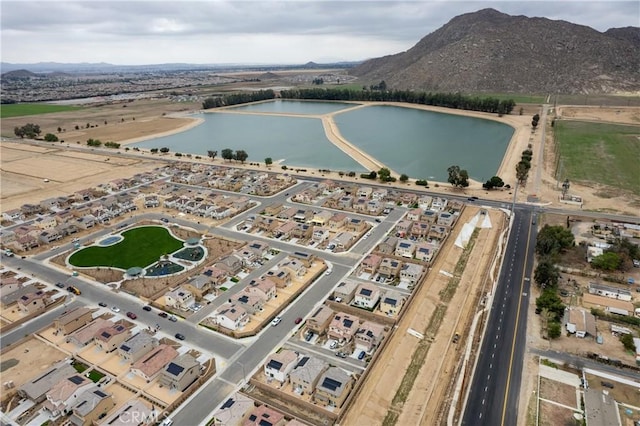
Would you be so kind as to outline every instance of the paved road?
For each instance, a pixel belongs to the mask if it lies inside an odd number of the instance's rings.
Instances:
[[[506,248],[506,256],[503,262],[489,317],[472,381],[462,421],[466,425],[517,425],[517,405],[526,339],[526,322],[532,272],[535,240],[536,232],[529,209],[516,209],[513,225]]]
[[[564,352],[560,352],[551,350],[544,350],[533,348],[529,351],[536,355],[560,361],[581,368],[589,368],[593,370],[598,370],[610,374],[619,376],[630,379],[636,382],[640,381],[640,378],[637,372],[619,368],[609,365],[597,362],[588,358],[575,355]]]

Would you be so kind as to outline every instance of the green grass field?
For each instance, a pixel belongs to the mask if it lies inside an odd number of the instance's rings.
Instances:
[[[0,118],[4,119],[8,118],[43,114],[70,111],[81,109],[81,107],[65,105],[35,104],[24,103],[26,104],[4,104],[0,106]]]
[[[69,263],[77,267],[115,267],[125,269],[132,267],[146,267],[159,260],[162,255],[171,253],[183,247],[183,243],[172,236],[166,228],[155,226],[150,226],[131,229],[122,233],[124,239],[118,243],[107,247],[91,246],[74,253],[69,259]]]
[[[555,136],[563,166],[562,175],[559,179],[588,183],[597,183],[625,190],[640,196],[640,168],[637,163],[640,156],[640,126],[619,125],[560,120],[555,122]]]

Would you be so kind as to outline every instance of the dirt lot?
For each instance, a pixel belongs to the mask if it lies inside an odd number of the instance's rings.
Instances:
[[[573,417],[574,411],[545,401],[540,401],[540,413],[539,426],[575,426],[576,422]]]
[[[540,398],[550,400],[566,406],[575,407],[576,405],[576,387],[543,377],[540,380]]]
[[[13,381],[16,389],[31,379],[40,372],[45,370],[57,362],[66,358],[66,354],[36,338],[32,337],[2,353],[2,371],[0,371],[3,383]],[[2,396],[3,401],[7,398],[12,396],[13,392],[8,392],[3,389]]]

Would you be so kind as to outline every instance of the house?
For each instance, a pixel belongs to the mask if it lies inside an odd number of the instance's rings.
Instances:
[[[122,324],[115,324],[115,325],[106,327],[98,330],[94,338],[96,345],[106,352],[111,352],[116,349],[126,340],[131,336],[131,332]]]
[[[292,281],[291,274],[289,270],[277,268],[278,269],[267,271],[262,278],[270,280],[274,282],[278,288],[284,288],[289,286]]]
[[[281,351],[270,355],[267,359],[264,365],[264,373],[268,380],[274,379],[284,384],[288,379],[289,374],[297,364],[298,358],[298,354],[292,350],[286,349],[282,349]]]
[[[201,365],[192,355],[185,353],[177,357],[170,362],[169,363],[160,375],[159,384],[172,390],[177,390],[181,392],[185,391],[190,385],[196,381],[199,376]]]
[[[245,309],[242,306],[230,303],[226,303],[221,306],[218,309],[213,315],[216,323],[221,326],[230,330],[237,330],[243,328],[249,321],[249,315]]]
[[[67,335],[65,340],[67,343],[71,343],[79,347],[84,347],[93,341],[98,330],[115,325],[115,323],[109,320],[99,317],[77,330]]]
[[[307,273],[307,268],[303,264],[297,260],[289,257],[284,259],[277,265],[280,269],[288,271],[290,275],[298,278],[303,276]]]
[[[0,280],[0,298],[4,298],[14,292],[22,288],[23,288],[23,283],[14,277],[7,277]]]
[[[353,299],[355,295],[356,288],[358,287],[358,282],[348,279],[346,279],[338,284],[334,290],[334,297],[336,302],[350,303]]]
[[[422,221],[413,222],[413,223],[409,231],[410,236],[415,239],[423,239],[428,236],[432,226],[429,223]]]
[[[424,267],[420,265],[412,263],[404,263],[401,268],[400,273],[400,279],[404,282],[408,282],[410,286],[414,286],[419,282],[422,277],[424,271]]]
[[[132,426],[132,421],[137,426],[146,426],[155,425],[157,422],[159,414],[153,407],[149,408],[147,404],[137,399],[130,399],[104,420],[100,425],[115,426]]]
[[[398,241],[394,252],[395,256],[401,257],[412,258],[414,254],[415,250],[415,244],[410,240],[402,239]]]
[[[205,273],[189,278],[182,286],[185,290],[193,294],[196,299],[200,300],[206,295],[212,292],[212,290],[215,290],[214,282],[211,277]]]
[[[292,218],[294,222],[301,223],[306,223],[310,222],[314,215],[313,211],[312,210],[302,209],[296,209],[296,211]]]
[[[20,397],[27,398],[35,403],[39,403],[46,399],[46,395],[53,386],[61,380],[77,374],[77,371],[72,367],[68,361],[64,360],[59,362],[42,372],[38,374],[30,380],[25,383],[18,388],[18,393]]]
[[[236,275],[241,271],[243,266],[242,261],[238,256],[232,254],[222,258],[217,262],[214,265],[215,268],[221,269],[225,271],[230,275]]]
[[[261,278],[257,280],[251,280],[247,286],[242,290],[248,294],[255,294],[263,298],[265,302],[269,301],[276,296],[276,283],[271,280],[267,278]]]
[[[86,307],[77,307],[70,311],[64,313],[54,320],[54,327],[58,333],[66,335],[84,326],[93,320],[92,314],[92,310]]]
[[[329,326],[328,335],[329,339],[332,339],[344,344],[351,341],[359,325],[359,318],[352,315],[341,313],[337,313],[332,320]]]
[[[347,215],[344,213],[335,213],[329,220],[328,224],[329,228],[335,230],[343,227],[346,223],[347,219]]]
[[[394,254],[397,246],[398,238],[396,237],[391,236],[387,236],[378,246],[377,251],[383,254],[390,255]]]
[[[630,291],[625,289],[615,287],[597,283],[590,282],[588,286],[588,290],[590,294],[593,294],[626,301],[632,301],[632,295]]]
[[[297,363],[289,374],[289,378],[294,392],[301,395],[312,394],[321,375],[329,366],[329,364],[318,358],[310,356],[303,356]]]
[[[118,349],[118,353],[123,360],[129,362],[133,363],[139,360],[143,356],[153,349],[155,349],[159,344],[158,340],[148,333],[144,331],[142,331],[123,342]]]
[[[59,416],[67,413],[75,403],[79,395],[87,389],[95,387],[95,384],[87,378],[78,374],[76,374],[60,380],[52,386],[50,390],[46,394],[46,399],[42,406],[53,416]]]
[[[306,326],[308,330],[320,335],[324,334],[335,314],[335,313],[332,309],[325,305],[322,305],[315,310],[315,312],[306,320]]]
[[[31,314],[39,311],[45,309],[47,305],[51,303],[51,300],[48,294],[41,290],[38,291],[25,294],[26,295],[21,296],[17,303],[20,311],[26,314]]]
[[[426,262],[431,262],[437,250],[437,245],[430,243],[417,243],[415,253],[415,259]]]
[[[582,309],[572,308],[565,308],[565,318],[567,332],[576,335],[576,337],[583,338],[588,335],[596,338],[596,320],[594,315]]]
[[[33,224],[42,230],[51,230],[53,229],[58,225],[54,216],[42,216],[34,220]]]
[[[165,293],[164,297],[166,306],[171,308],[175,308],[183,310],[188,310],[189,306],[195,303],[195,299],[192,293],[186,289],[181,286],[173,290]]]
[[[391,317],[397,316],[406,300],[405,296],[393,290],[389,290],[381,297],[381,301],[378,309],[382,312]]]
[[[284,426],[286,422],[284,414],[265,405],[260,405],[252,410],[242,424],[242,426]]]
[[[448,227],[452,227],[455,222],[456,218],[456,216],[448,212],[440,212],[437,216],[436,224],[441,225]]]
[[[243,308],[249,315],[262,311],[264,304],[266,300],[260,295],[255,293],[239,292],[229,298],[229,303],[235,304]]]
[[[356,345],[356,349],[360,348],[366,352],[370,352],[374,348],[381,342],[384,334],[384,326],[370,321],[364,321],[359,327],[355,334],[354,339]]]
[[[275,204],[271,204],[265,207],[264,210],[264,215],[269,216],[275,216],[279,214],[284,208],[283,204],[279,203]]]
[[[282,224],[276,228],[273,232],[273,236],[276,238],[289,239],[293,237],[293,232],[296,228],[298,224],[292,221],[289,221]]]
[[[330,367],[320,377],[316,385],[313,400],[320,405],[339,408],[342,406],[353,386],[353,379],[349,374],[340,368],[336,367]]]
[[[378,269],[378,273],[388,278],[394,277],[398,277],[402,264],[403,263],[393,258],[384,258],[380,263],[380,265]]]
[[[97,388],[93,389],[88,389],[81,393],[71,410],[71,415],[68,421],[74,426],[91,426],[99,419],[105,417],[110,410],[115,406],[115,401],[112,394],[104,392],[103,390]]]
[[[378,255],[374,254],[369,254],[364,258],[360,264],[360,273],[366,273],[371,275],[375,274],[382,261],[382,257]]]
[[[165,367],[168,363],[178,356],[178,352],[171,346],[165,344],[161,344],[132,364],[130,371],[146,380],[148,382],[154,379]]]
[[[587,262],[591,263],[593,259],[594,258],[602,255],[604,252],[603,248],[599,247],[592,246],[588,246],[587,249],[587,254],[586,258]]]
[[[268,253],[269,249],[269,245],[263,242],[255,240],[247,244],[247,249],[255,253],[256,257],[260,259],[265,257]]]
[[[369,283],[362,283],[357,287],[354,300],[352,304],[355,306],[366,309],[372,310],[378,302],[380,298],[381,291],[376,285]]]
[[[346,224],[345,225],[345,229],[348,231],[358,234],[365,231],[367,227],[367,222],[359,218],[357,218],[353,217],[348,219]]]
[[[19,287],[14,291],[2,296],[0,300],[1,306],[4,310],[11,305],[17,304],[20,299],[24,296],[30,294],[40,291],[35,284],[30,284],[23,287]]]
[[[290,234],[291,238],[294,238],[302,240],[309,240],[312,236],[313,230],[313,226],[306,223],[296,223],[296,226],[291,230]]]
[[[333,216],[332,212],[326,210],[322,210],[315,214],[311,220],[311,224],[321,227],[328,226],[330,220]]]
[[[289,257],[295,260],[300,262],[307,268],[311,267],[315,258],[313,254],[307,252],[299,251],[295,251],[289,255]]]
[[[254,401],[248,397],[240,393],[236,393],[228,398],[217,411],[214,412],[213,416],[215,425],[236,426],[241,426],[243,421],[247,416],[248,413],[255,408]]]
[[[634,314],[634,306],[631,302],[622,300],[609,298],[605,296],[595,295],[596,294],[585,293],[582,297],[582,305],[586,308],[595,308],[604,310],[605,312],[628,316]]]
[[[330,233],[328,228],[318,227],[320,226],[315,226],[313,229],[312,235],[311,236],[311,240],[319,244],[326,240],[330,237]]]

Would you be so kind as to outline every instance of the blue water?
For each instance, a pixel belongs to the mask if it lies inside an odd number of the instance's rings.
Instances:
[[[275,113],[303,114],[314,115],[321,115],[360,105],[348,103],[334,102],[302,101],[288,100],[275,100],[273,101],[265,102],[247,105],[237,106],[227,109],[231,111],[256,112]]]
[[[118,235],[116,236],[111,236],[100,241],[99,241],[98,245],[103,246],[109,246],[114,244],[122,240],[124,238],[123,237]]]

